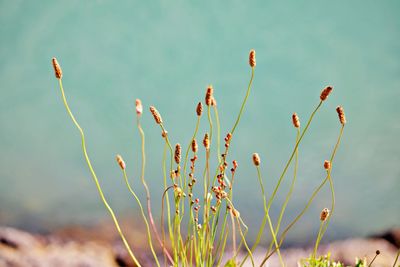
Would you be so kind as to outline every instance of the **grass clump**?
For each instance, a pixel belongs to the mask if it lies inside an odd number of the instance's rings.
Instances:
[[[245,95],[233,126],[221,143],[221,132],[217,104],[214,94],[214,89],[211,85],[206,88],[204,105],[201,101],[195,106],[196,122],[192,137],[186,143],[188,147],[183,147],[178,143],[173,146],[170,137],[160,113],[154,106],[148,107],[156,123],[160,128],[164,144],[162,167],[163,171],[163,182],[162,209],[159,223],[154,219],[151,206],[151,195],[145,179],[146,158],[145,147],[145,134],[141,124],[141,116],[143,112],[143,106],[140,100],[136,100],[137,127],[141,137],[141,181],[146,191],[146,211],[130,184],[126,170],[128,166],[119,154],[116,159],[127,187],[140,209],[141,215],[146,227],[149,246],[156,266],[242,266],[249,263],[253,266],[263,266],[276,252],[281,266],[286,266],[280,250],[289,231],[307,211],[321,189],[328,183],[331,193],[331,210],[324,209],[320,216],[321,222],[313,253],[309,259],[303,261],[304,266],[343,266],[330,264],[329,257],[321,257],[317,255],[318,247],[327,229],[335,207],[335,195],[331,172],[335,156],[341,140],[346,122],[343,107],[337,107],[340,125],[338,136],[329,159],[323,163],[327,175],[314,190],[304,207],[290,223],[282,230],[281,227],[285,212],[296,183],[300,145],[317,113],[334,88],[329,85],[323,89],[314,109],[307,120],[302,130],[299,117],[295,112],[292,116],[295,136],[293,149],[273,190],[272,194],[268,197],[264,189],[261,167],[262,161],[258,152],[252,155],[263,203],[263,218],[254,243],[250,246],[246,239],[249,230],[239,211],[235,206],[233,191],[238,161],[230,159],[230,148],[250,94],[255,73],[256,62],[255,51],[251,50],[249,54],[250,78]],[[54,57],[52,61],[64,105],[71,119],[81,134],[82,151],[101,199],[112,218],[116,228],[131,258],[137,266],[142,266],[126,239],[117,219],[104,194],[98,178],[92,166],[86,147],[84,131],[78,123],[68,105],[62,82],[62,69]],[[270,212],[271,207],[291,164],[294,165],[290,187],[278,216],[274,217]],[[261,262],[255,262],[253,253],[263,238],[270,236],[263,232],[268,228],[271,239]],[[206,116],[209,131],[199,135],[198,131],[202,116]],[[205,151],[204,163],[205,167],[201,170],[197,169],[200,149]],[[231,241],[231,252],[226,251],[229,237]],[[156,254],[156,245],[162,250],[162,256]],[[195,187],[201,188],[202,194],[196,193]],[[239,257],[239,252],[246,250],[244,257]],[[211,152],[214,148],[218,157],[213,157]],[[212,162],[216,163],[216,170],[211,170]],[[222,261],[229,253],[230,259],[225,262]],[[202,139],[202,149],[199,143],[198,139]]]

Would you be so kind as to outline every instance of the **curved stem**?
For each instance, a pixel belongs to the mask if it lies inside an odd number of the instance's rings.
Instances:
[[[96,185],[98,192],[103,203],[110,214],[112,218],[116,228],[129,254],[132,259],[137,266],[141,266],[130,247],[121,229],[118,221],[112,209],[105,198],[104,194],[101,188],[100,184],[92,166],[87,152],[84,133],[82,129],[76,120],[68,105],[64,91],[61,79],[59,79],[59,85],[64,105],[70,117],[75,125],[79,131],[81,136],[82,150],[87,164],[92,175],[92,177]]]
[[[151,198],[149,189],[147,184],[145,180],[145,168],[146,164],[145,143],[145,135],[140,123],[140,118],[138,115],[137,120],[137,125],[141,138],[141,149],[142,157],[141,176],[141,180],[146,192],[147,206],[147,210],[150,222],[150,224],[158,242],[166,255],[171,264],[173,264],[174,263],[172,258],[168,251],[163,245],[162,241],[159,235],[153,218],[151,206]]]
[[[141,203],[135,192],[133,190],[131,186],[130,185],[125,169],[123,169],[123,176],[127,187],[130,192],[135,199],[140,208],[141,214],[146,226],[148,241],[151,251],[158,267],[160,267],[160,265],[156,254],[154,250],[151,238],[150,227],[146,217]]]
[[[306,205],[303,209],[296,217],[285,229],[282,233],[279,243],[279,247],[282,244],[286,236],[286,235],[291,228],[304,214],[307,211],[315,197],[329,179],[329,178],[328,174],[326,177],[321,183],[313,192],[309,200]],[[340,143],[343,132],[344,126],[342,126],[341,130],[333,151],[331,155],[330,161],[331,163],[331,169],[332,169],[334,158],[335,156]],[[262,262],[260,266],[262,266],[273,254],[276,250],[274,250],[270,253],[266,255]]]

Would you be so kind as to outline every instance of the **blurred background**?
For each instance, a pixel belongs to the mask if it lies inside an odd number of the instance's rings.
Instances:
[[[140,139],[136,128],[135,99],[140,97],[144,105],[143,125],[147,140],[147,180],[150,185],[156,212],[160,209],[162,189],[162,173],[161,164],[163,144],[159,129],[148,111],[148,105],[155,105],[161,113],[172,142],[186,145],[190,140],[195,124],[195,107],[198,101],[203,101],[206,85],[213,84],[220,114],[222,137],[231,129],[241,104],[250,76],[247,53],[253,48],[258,52],[254,85],[243,116],[231,145],[231,158],[239,162],[236,179],[236,205],[251,229],[250,239],[254,237],[262,218],[261,194],[250,155],[255,151],[261,155],[265,186],[270,194],[293,148],[296,133],[291,122],[291,114],[296,111],[304,125],[314,107],[318,104],[320,91],[327,85],[334,85],[334,91],[318,113],[300,147],[298,182],[286,214],[286,223],[295,216],[324,177],[323,161],[329,157],[340,128],[335,108],[343,104],[348,122],[332,171],[337,197],[336,211],[326,235],[326,240],[368,235],[400,225],[400,146],[398,140],[400,134],[399,109],[400,87],[400,3],[396,1],[315,1],[286,3],[275,1],[234,1],[229,4],[218,1],[195,2],[143,1],[16,1],[0,1],[0,225],[13,226],[32,231],[48,231],[73,224],[90,225],[109,218],[99,198],[80,150],[80,136],[64,109],[50,59],[56,55],[63,69],[65,89],[70,105],[86,134],[88,149],[107,198],[121,217],[134,215],[137,209],[124,185],[115,157],[118,152],[125,158],[135,189],[144,200],[140,180]],[[313,241],[319,226],[319,210],[330,205],[329,187],[325,187],[309,211],[288,236],[289,244],[303,244]],[[293,175],[290,169],[271,212],[276,216]],[[199,134],[203,136],[208,126],[204,116]]]

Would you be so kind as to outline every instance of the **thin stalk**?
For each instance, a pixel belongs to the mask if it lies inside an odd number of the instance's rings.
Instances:
[[[217,153],[218,161],[222,160],[221,159],[220,144],[220,124],[218,110],[216,105],[214,105],[214,110],[216,122],[217,130]]]
[[[321,234],[324,223],[324,221],[322,221],[321,220],[319,229],[318,234],[316,240],[315,247],[314,245],[314,250],[312,256],[312,260],[315,261],[317,253],[318,245],[319,245],[319,241],[321,237]]]
[[[76,120],[74,116],[69,107],[64,91],[61,78],[59,80],[59,85],[64,105],[71,119],[79,131],[81,136],[82,150],[87,164],[92,175],[92,177],[95,183],[100,197],[104,205],[110,214],[112,218],[116,228],[130,256],[136,265],[140,267],[141,266],[130,247],[121,229],[118,221],[115,215],[113,210],[108,203],[101,188],[99,181],[93,168],[89,157],[87,152],[85,138],[83,130]]]
[[[296,149],[295,160],[294,171],[293,178],[289,191],[286,196],[284,203],[280,212],[275,230],[275,235],[278,235],[285,210],[293,192],[297,177],[298,161],[298,149]],[[300,130],[299,128],[295,128],[297,129],[296,142],[296,144],[298,140],[300,135]],[[267,254],[271,251],[273,244],[273,239],[270,243]]]
[[[399,249],[396,255],[396,257],[392,267],[396,267],[396,264],[399,258],[400,254],[400,249]]]
[[[276,237],[273,227],[271,219],[269,215],[269,211],[267,207],[266,197],[264,188],[261,175],[260,168],[259,166],[256,166],[258,179],[259,181],[262,192],[264,207],[264,211],[267,217],[268,222],[273,240],[274,242],[278,253],[279,259],[281,266],[284,266],[284,264],[280,251]]]
[[[164,186],[164,190],[167,190],[167,183],[166,164],[166,151],[168,146],[166,141],[164,146],[162,162],[163,174]],[[173,239],[172,240],[172,236],[173,238],[171,221],[170,210],[170,203],[168,193],[166,196],[167,216],[168,232],[169,232],[171,243]],[[163,236],[162,243],[162,247],[166,247],[165,246],[164,228],[162,227]],[[168,257],[166,253],[167,250],[164,250],[164,253],[165,257]],[[164,221],[162,219],[161,223],[163,227],[163,225]],[[163,214],[163,209],[162,212]]]
[[[168,199],[168,197],[167,193],[169,189],[173,188],[173,186],[168,186],[164,191],[162,195],[162,203],[161,214],[161,218],[160,223],[161,221],[162,242],[162,246],[165,247],[165,237],[164,222],[164,198]],[[174,258],[174,266],[178,266],[178,262],[176,258]],[[173,239],[169,239],[171,240],[171,243],[173,243]],[[164,255],[165,258],[166,256],[164,251],[163,249]],[[172,244],[172,247],[174,247],[174,244]],[[165,262],[166,264],[166,261]]]
[[[243,101],[238,115],[234,125],[231,131],[232,136],[240,120],[243,113],[244,108],[247,101],[248,97],[250,93],[251,87],[254,77],[254,67],[252,67],[251,70],[251,76],[246,93],[245,97]]]
[[[328,174],[326,177],[321,183],[313,192],[309,200],[306,205],[303,209],[290,224],[286,227],[282,233],[279,243],[280,247],[284,240],[286,235],[293,225],[303,216],[310,206],[312,202],[318,193],[326,183],[329,178]],[[334,158],[336,154],[338,148],[341,141],[341,136],[342,138],[344,126],[342,126],[341,130],[334,148],[330,158],[331,165],[331,169],[332,169]],[[273,254],[276,250],[274,250],[270,253],[266,255],[262,262],[260,266],[262,266]]]
[[[160,267],[159,261],[158,260],[157,255],[154,250],[151,238],[150,228],[145,214],[141,203],[135,192],[133,190],[129,182],[125,169],[123,169],[123,176],[127,187],[130,192],[135,199],[140,208],[141,214],[146,226],[147,233],[147,237],[150,248],[156,263],[158,267]]]
[[[234,217],[231,211],[230,213],[231,220],[232,226],[232,251],[233,259],[236,263],[236,258],[238,251],[236,249],[236,235],[235,222]]]
[[[162,245],[162,241],[159,235],[153,218],[151,206],[151,198],[149,189],[147,184],[145,180],[145,169],[146,163],[145,142],[145,135],[140,123],[140,118],[141,117],[137,116],[137,125],[141,138],[141,151],[142,155],[141,176],[141,180],[146,192],[147,206],[147,210],[150,222],[150,224],[158,242],[159,243],[171,264],[173,264],[173,260],[167,249],[163,246]]]
[[[285,175],[290,164],[296,152],[298,147],[301,142],[311,123],[316,113],[322,104],[321,100],[319,103],[311,114],[309,118],[305,128],[303,130],[293,150],[289,159],[286,164],[284,169],[278,180],[277,184],[268,202],[268,210],[269,210],[271,206],[282,180]],[[266,215],[265,213],[263,220],[263,222],[260,227],[258,232],[256,241],[253,245],[251,250],[254,251],[255,249],[258,245],[261,239],[264,230],[266,219]],[[247,254],[240,265],[242,267],[244,263],[248,257],[248,255]]]

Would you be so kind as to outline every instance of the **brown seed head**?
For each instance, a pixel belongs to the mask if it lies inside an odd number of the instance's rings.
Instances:
[[[203,140],[203,144],[207,151],[210,147],[210,143],[208,133],[206,133]]]
[[[251,51],[250,49],[249,58],[249,64],[253,69],[256,65],[256,59],[255,57],[256,53],[254,49],[252,49]]]
[[[197,116],[201,117],[200,116],[202,115],[203,107],[202,103],[200,102],[199,102],[196,109]]]
[[[205,101],[206,105],[209,106],[212,104],[213,94],[213,89],[212,85],[209,85],[207,88],[206,92]]]
[[[299,128],[300,127],[300,123],[299,118],[297,114],[298,113],[293,113],[292,117],[292,121],[295,128]]]
[[[333,89],[333,87],[332,86],[328,86],[324,88],[321,93],[320,97],[321,101],[325,101]]]
[[[116,158],[116,160],[122,170],[125,170],[126,169],[126,165],[121,155],[117,155]]]
[[[346,119],[343,107],[339,106],[336,109],[336,110],[338,114],[339,120],[342,125],[345,125],[346,123]]]
[[[178,142],[178,145],[177,143],[175,147],[175,151],[174,158],[176,163],[179,164],[180,164],[181,158],[181,146]]]
[[[236,169],[238,166],[238,164],[236,160],[233,160],[232,164],[233,162],[233,167]]]
[[[325,160],[324,163],[324,168],[327,170],[331,169],[331,162],[327,160]]]
[[[253,162],[255,166],[259,166],[260,164],[260,158],[258,153],[254,153],[252,156]]]
[[[162,122],[163,122],[161,117],[159,113],[155,107],[154,106],[150,106],[150,111],[152,114],[157,124],[162,124]]]
[[[198,145],[196,139],[193,139],[191,144],[191,148],[194,153],[196,153],[198,150]]]
[[[62,70],[56,58],[54,56],[52,59],[52,63],[55,73],[55,75],[57,79],[61,79],[62,77]]]
[[[324,208],[321,212],[320,216],[320,220],[323,221],[324,221],[328,218],[330,214],[330,210],[326,208]]]
[[[143,111],[143,108],[142,103],[140,99],[136,99],[135,103],[136,105],[136,112],[139,117],[142,113]]]

